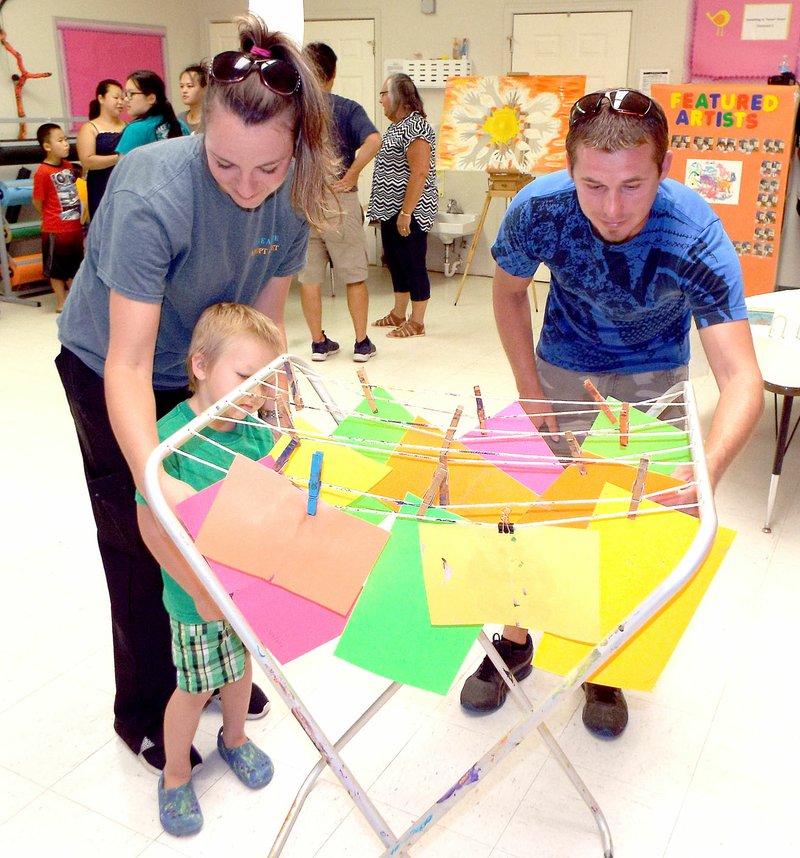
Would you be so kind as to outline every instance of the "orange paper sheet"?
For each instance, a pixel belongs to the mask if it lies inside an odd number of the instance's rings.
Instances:
[[[590,529],[597,530],[601,537],[601,616],[605,634],[609,632],[672,572],[689,547],[699,528],[699,520],[679,511],[670,510],[656,515],[638,515],[633,520],[626,518],[591,523]],[[711,550],[694,579],[603,667],[592,678],[595,682],[625,689],[649,691],[654,687],[735,536],[732,530],[720,528]],[[590,652],[590,646],[571,640],[546,634],[537,648],[534,661],[537,666],[564,676]],[[631,494],[609,485],[599,494],[602,498],[619,500],[619,509],[627,511]],[[638,509],[643,511],[659,508],[657,504],[644,500]]]
[[[264,579],[343,615],[350,609],[389,536],[386,531],[335,508],[320,499],[315,516],[307,515],[307,493],[295,487],[287,478],[256,462],[236,456],[196,539],[196,545],[204,555],[233,568]]]
[[[489,504],[481,509],[455,509],[459,515],[474,521],[499,521],[502,509],[512,503],[528,504],[535,500],[537,495],[481,456],[471,451],[455,440],[449,447],[447,461],[450,505],[471,504]],[[427,456],[425,460],[394,454],[386,461],[392,472],[374,486],[374,492],[392,499],[403,499],[408,491],[422,498],[430,484],[438,464],[438,457],[444,441],[444,433],[436,427],[426,426],[422,428],[413,428],[406,432],[401,442],[407,451]],[[519,518],[521,508],[512,509],[511,522]],[[415,423],[424,424],[422,418],[415,418]]]

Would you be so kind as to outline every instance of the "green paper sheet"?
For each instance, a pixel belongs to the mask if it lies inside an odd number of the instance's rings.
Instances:
[[[390,538],[368,578],[335,651],[340,658],[391,680],[441,694],[446,694],[481,629],[481,625],[469,626],[432,626],[429,617],[416,521],[400,519],[394,522]],[[408,494],[404,511],[419,509],[419,500]],[[429,516],[457,518],[437,508],[427,512]]]
[[[383,388],[375,387],[372,392],[378,412],[374,414],[365,398],[354,411],[366,416],[362,418],[351,414],[342,421],[331,434],[335,437],[349,439],[358,444],[358,452],[378,462],[386,463],[408,428],[404,425],[413,422],[414,417]]]
[[[608,434],[587,437],[581,446],[583,450],[604,458],[615,458],[626,457],[628,462],[635,466],[643,455],[647,454],[651,456],[650,468],[659,473],[670,475],[679,463],[691,461],[691,452],[687,449],[689,442],[687,433],[668,423],[662,423],[655,418],[632,406],[629,411],[629,442],[626,447],[620,446],[618,424],[613,424],[604,413],[600,410],[591,431],[607,431]],[[622,402],[612,397],[607,397],[607,401],[617,415]]]

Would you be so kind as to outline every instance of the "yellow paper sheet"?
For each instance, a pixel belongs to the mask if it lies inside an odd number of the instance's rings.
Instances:
[[[537,498],[536,494],[478,454],[471,451],[455,440],[449,447],[447,461],[449,493],[449,505],[474,504],[488,504],[483,508],[453,510],[460,515],[474,521],[498,522],[503,508],[513,503],[528,504]],[[422,498],[433,479],[445,435],[438,427],[410,428],[402,438],[400,448],[427,457],[422,459],[393,454],[386,463],[391,469],[391,473],[375,485],[375,493],[401,501],[408,491]],[[515,521],[525,508],[512,508],[511,521]],[[422,418],[415,418],[415,423],[424,424]]]
[[[545,630],[583,640],[595,640],[600,636],[599,535],[595,532],[546,526],[523,528],[517,526],[515,534],[500,534],[496,529],[455,524],[420,522],[419,529],[424,574],[431,622],[435,625],[452,625],[498,623]]]
[[[301,419],[295,418],[295,427],[298,431],[299,445],[292,454],[282,472],[285,476],[308,480],[313,453],[318,450],[323,452],[322,488],[319,497],[334,506],[347,506],[389,474],[390,468],[352,449],[340,440],[312,437],[308,437],[303,433],[319,434],[319,430]],[[291,440],[291,436],[283,434],[271,452],[272,458],[277,459]],[[329,486],[347,487],[349,491],[337,490]]]
[[[690,545],[699,527],[698,519],[678,511],[669,510],[663,513],[592,523],[589,528],[601,534],[601,618],[605,635],[671,573]],[[733,540],[735,532],[721,527],[709,554],[691,583],[667,605],[592,678],[597,683],[634,690],[650,691],[654,687]],[[545,635],[534,653],[536,666],[565,676],[590,650],[590,646],[560,637]],[[607,484],[600,497],[620,499],[620,508],[627,510],[631,494]],[[639,510],[659,508],[657,504],[644,500]]]

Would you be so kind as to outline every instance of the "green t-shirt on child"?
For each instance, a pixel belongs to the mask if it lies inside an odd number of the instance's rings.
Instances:
[[[257,460],[267,455],[275,444],[272,431],[254,420],[249,419],[223,433],[207,427],[202,431],[203,437],[218,443],[209,443],[199,437],[194,437],[182,445],[181,449],[197,458],[227,470],[231,464],[235,453]],[[163,461],[163,467],[168,474],[200,490],[220,480],[224,475],[221,471],[178,453],[173,453]],[[162,568],[162,576],[164,583],[163,602],[170,616],[178,621],[189,624],[205,622],[197,612],[192,597]],[[186,401],[177,406],[158,421],[159,440],[163,441],[190,422],[196,416]],[[136,502],[146,504],[145,498],[137,491]],[[223,445],[227,450],[221,449],[217,444]]]

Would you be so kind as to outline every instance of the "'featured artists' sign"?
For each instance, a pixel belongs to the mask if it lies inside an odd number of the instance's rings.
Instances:
[[[680,86],[654,85],[651,93],[664,109],[669,123],[670,145],[673,155],[670,176],[697,191],[715,208],[741,261],[747,295],[773,291],[789,169],[794,147],[793,137],[797,95],[795,87],[758,85],[748,86],[695,83]]]

